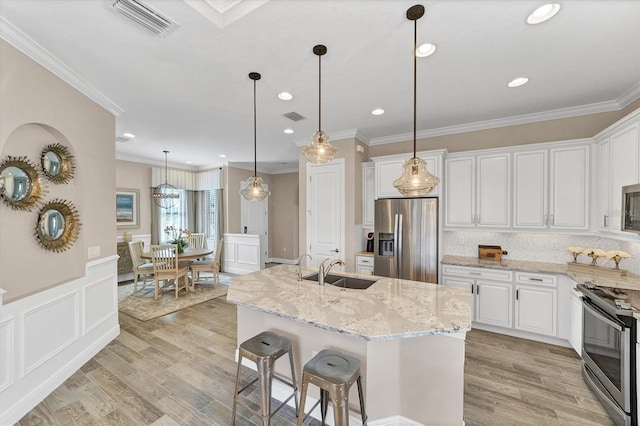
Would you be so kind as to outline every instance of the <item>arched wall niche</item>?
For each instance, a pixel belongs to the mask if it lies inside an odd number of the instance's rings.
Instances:
[[[33,265],[38,265],[37,269],[47,272],[46,276],[39,279],[39,286],[46,288],[71,279],[84,276],[84,263],[77,261],[84,256],[86,244],[82,227],[77,240],[68,250],[61,252],[48,251],[39,244],[35,235],[40,209],[36,208],[32,212],[14,210],[5,205],[0,205],[0,222],[12,224],[2,227],[2,245],[10,241],[10,250],[4,247],[3,254],[12,257],[10,264],[20,268],[33,268]],[[42,123],[25,123],[12,130],[2,145],[1,159],[5,159],[7,155],[28,157],[41,172],[40,160],[42,151],[47,145],[57,143],[67,148],[75,158],[76,166],[73,178],[64,184],[53,184],[43,175],[41,179],[48,189],[48,193],[42,201],[46,202],[55,199],[69,200],[79,212],[81,224],[83,219],[84,204],[82,187],[83,167],[78,162],[73,143],[61,132],[52,126]],[[27,257],[20,253],[30,253]]]

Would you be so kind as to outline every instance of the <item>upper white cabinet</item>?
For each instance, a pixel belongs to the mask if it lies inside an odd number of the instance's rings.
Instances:
[[[589,155],[590,145],[583,143],[561,148],[540,149],[532,151],[519,151],[514,153],[514,229],[546,229],[587,230],[589,226]]]
[[[362,163],[362,192],[363,196],[362,203],[362,226],[366,228],[371,228],[374,226],[375,208],[375,166],[373,162]]]
[[[465,156],[450,156],[445,161],[445,227],[468,228],[510,228],[511,160],[511,153],[500,153],[491,155]]]
[[[403,165],[407,159],[412,158],[412,153],[407,154],[393,155],[373,158],[375,166],[375,199],[386,198],[400,198],[405,197],[393,186],[393,182],[401,176],[403,171]],[[442,160],[445,150],[437,150],[433,151],[419,152],[415,154],[426,162],[429,172],[438,177],[442,180],[441,168],[442,166]],[[428,196],[439,196],[441,192],[442,181]]]
[[[598,143],[597,172],[598,181],[596,185],[597,194],[596,221],[596,227],[602,231],[616,233],[621,232],[621,187],[627,185],[640,183],[640,110],[637,110],[595,136]]]

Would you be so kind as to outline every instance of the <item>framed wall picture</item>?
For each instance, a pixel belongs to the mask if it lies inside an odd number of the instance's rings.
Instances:
[[[117,228],[139,228],[139,200],[140,192],[138,189],[116,188],[116,216]]]

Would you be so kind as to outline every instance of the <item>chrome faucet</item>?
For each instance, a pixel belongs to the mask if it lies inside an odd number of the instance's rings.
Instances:
[[[308,254],[304,254],[300,256],[299,257],[297,261],[298,269],[297,275],[298,277],[298,281],[302,281],[302,276],[301,261],[304,257],[308,257],[311,261],[312,259],[312,257]]]
[[[324,285],[326,276],[328,275],[332,267],[336,264],[345,265],[344,261],[337,259],[332,260],[326,269],[325,268],[325,262],[330,259],[326,259],[321,262],[319,269],[318,276],[318,281],[319,285],[323,286]]]

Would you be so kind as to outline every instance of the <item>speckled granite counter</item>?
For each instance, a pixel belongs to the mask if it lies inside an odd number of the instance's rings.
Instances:
[[[233,278],[228,291],[227,300],[232,303],[336,332],[359,337],[366,340],[386,340],[435,334],[454,333],[469,330],[471,325],[471,295],[466,290],[412,281],[377,277],[378,281],[366,290],[344,289],[327,284],[322,286],[310,281],[297,282],[297,266],[281,265],[257,272]],[[314,273],[315,269],[303,268],[303,275]],[[347,274],[371,279],[370,275]]]
[[[597,285],[627,289],[640,290],[640,277],[636,275],[629,273],[625,276],[613,276],[600,273],[599,269],[594,267],[593,272],[586,271],[584,272],[578,272],[573,270],[569,270],[567,264],[561,264],[512,260],[508,260],[504,259],[500,261],[485,260],[474,257],[451,256],[445,255],[440,263],[444,264],[474,267],[479,267],[517,271],[528,272],[563,274],[568,276],[578,283],[582,283],[589,281]]]

